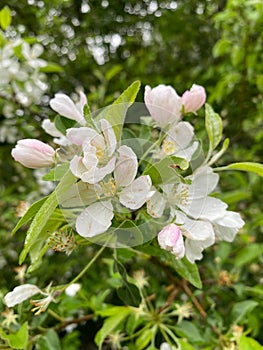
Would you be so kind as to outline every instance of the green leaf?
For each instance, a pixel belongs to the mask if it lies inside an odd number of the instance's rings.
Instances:
[[[222,123],[222,121],[220,117],[217,113],[215,113],[211,106],[207,103],[205,106],[205,124],[208,136],[210,142],[210,146],[212,150],[216,148],[220,141],[221,141],[223,128]]]
[[[232,310],[231,313],[231,319],[233,324],[236,324],[244,319],[245,316],[255,308],[258,304],[259,303],[253,300],[247,300],[245,301],[239,302],[234,305]]]
[[[187,338],[192,343],[202,343],[204,342],[204,338],[203,337],[200,333],[198,329],[192,322],[186,321],[183,320],[180,324],[175,327],[176,333],[181,337]]]
[[[263,177],[263,164],[259,163],[251,162],[238,162],[240,163],[235,163],[227,165],[228,166],[220,167],[215,169],[216,171],[233,170],[237,170],[242,171],[255,173],[260,176]]]
[[[16,333],[14,333],[6,334],[1,328],[0,331],[0,337],[8,342],[9,346],[13,349],[25,349],[27,348],[28,340],[28,326],[27,322],[25,322]]]
[[[45,197],[36,202],[31,205],[23,216],[19,221],[15,227],[12,232],[12,235],[16,233],[19,229],[29,221],[39,210],[48,197]]]
[[[113,128],[118,142],[121,138],[122,130],[127,110],[134,102],[138,92],[140,88],[140,81],[136,81],[128,87],[118,98],[112,105],[105,109],[103,113],[99,115],[100,119],[103,118],[109,121]]]
[[[57,206],[58,202],[58,197],[72,185],[76,180],[76,179],[69,170],[63,178],[57,187],[46,200],[37,213],[34,218],[30,226],[25,240],[24,247],[20,255],[19,260],[19,264],[22,264],[26,257],[29,251],[38,238],[42,230],[48,221],[50,217],[55,210]]]
[[[146,348],[146,347],[151,341],[153,337],[153,333],[152,329],[144,329],[146,330],[142,331],[138,338],[137,338],[135,343],[136,345],[136,350],[142,350]]]
[[[62,178],[68,170],[69,168],[69,163],[58,164],[55,168],[52,169],[46,174],[42,177],[43,180],[48,181],[58,181],[62,179]]]
[[[3,30],[5,30],[10,26],[12,19],[11,12],[8,6],[5,6],[0,12],[0,26],[1,26]]]
[[[84,116],[84,117],[86,121],[89,126],[92,125],[93,125],[92,116],[92,114],[90,108],[88,104],[87,104],[85,105],[84,106],[83,112]]]
[[[118,325],[131,313],[131,309],[127,307],[116,307],[115,310],[116,310],[114,315],[107,318],[104,322],[102,327],[97,333],[95,337],[95,342],[99,347],[100,350],[102,346],[105,339],[111,332],[115,330]]]
[[[73,120],[60,116],[56,116],[55,120],[54,121],[56,129],[59,131],[64,135],[66,135],[66,130],[72,127],[76,126],[77,122]]]
[[[55,63],[51,62],[48,62],[46,66],[42,67],[39,68],[40,71],[46,73],[59,73],[63,71],[63,68],[59,65]]]
[[[154,185],[162,184],[171,183],[175,181],[179,181],[180,177],[179,173],[178,173],[177,169],[186,170],[189,166],[189,164],[187,160],[174,156],[169,156],[153,164],[148,165],[144,171],[143,174],[145,175],[149,175],[151,178]]]
[[[123,66],[121,65],[115,65],[113,66],[106,72],[105,77],[107,81],[109,81],[121,71],[123,70]]]
[[[236,256],[235,261],[234,263],[236,267],[240,267],[248,263],[249,263],[260,255],[262,254],[263,248],[263,243],[254,243],[250,244],[241,249]]]
[[[263,350],[263,346],[261,345],[255,340],[249,337],[244,336],[246,335],[241,335],[240,339],[239,337],[238,348],[240,350]]]
[[[194,286],[197,288],[201,289],[202,287],[202,283],[197,265],[195,264],[190,263],[185,257],[182,259],[176,259],[170,252],[170,258],[172,266],[177,273],[188,281]]]
[[[140,293],[137,287],[134,285],[130,283],[126,282],[123,286],[117,289],[117,294],[120,299],[127,305],[138,307],[139,306],[141,302],[141,298]]]
[[[53,329],[49,329],[45,335],[40,338],[37,344],[39,350],[61,350],[61,347],[58,335],[57,334]]]

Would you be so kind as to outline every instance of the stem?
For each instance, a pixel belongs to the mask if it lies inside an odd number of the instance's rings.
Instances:
[[[86,272],[92,265],[97,259],[101,254],[106,247],[106,243],[105,245],[101,247],[101,248],[96,254],[83,269],[71,282],[66,285],[61,289],[60,290],[61,293],[65,291],[68,287],[79,280]]]
[[[56,313],[52,310],[50,309],[48,309],[48,313],[57,320],[61,322],[61,323],[65,321],[64,318],[61,317]]]

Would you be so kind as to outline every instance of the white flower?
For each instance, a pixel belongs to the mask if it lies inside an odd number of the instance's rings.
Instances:
[[[74,103],[70,97],[65,94],[61,93],[59,93],[55,94],[55,98],[51,99],[50,101],[50,105],[53,110],[59,114],[70,119],[77,121],[80,125],[85,125],[85,120],[83,110],[84,107],[87,103],[87,99],[85,94],[81,91],[79,92],[80,98],[80,99],[78,103]]]
[[[113,130],[110,124],[107,120],[102,119],[100,122],[101,125],[102,135],[93,129],[86,127],[67,129],[67,138],[74,144],[82,146],[83,156],[74,156],[70,163],[70,169],[75,176],[79,178],[84,182],[92,184],[98,183],[100,181],[107,175],[113,172],[115,167],[116,157],[112,157],[116,147],[116,138]]]
[[[181,115],[181,108],[182,106],[181,97],[179,97],[174,89],[171,86],[159,85],[152,89],[148,86],[145,87],[145,93],[144,97],[145,103],[152,117],[155,121],[157,125],[161,127],[165,127],[170,124],[176,122],[180,119]]]
[[[13,288],[15,289],[11,292],[7,293],[4,299],[5,304],[9,307],[12,307],[16,305],[21,303],[34,295],[42,292],[37,286],[30,284],[23,284],[23,285]]]
[[[76,224],[76,229],[79,234],[84,237],[93,237],[106,231],[111,225],[111,221],[114,215],[111,199],[119,202],[124,206],[132,210],[136,210],[143,206],[151,194],[150,188],[152,184],[150,176],[141,176],[135,180],[135,177],[137,172],[138,162],[135,153],[127,146],[123,145],[118,150],[120,156],[114,171],[114,178],[110,179],[108,182],[102,181],[94,187],[91,191],[94,190],[93,195],[98,198],[102,195],[108,197],[109,201],[102,201],[91,204],[77,217]],[[90,193],[90,197],[92,197],[92,193]]]
[[[196,150],[198,146],[198,142],[195,142],[191,145],[192,140],[194,136],[194,130],[191,124],[187,122],[180,122],[171,126],[167,133],[167,136],[163,142],[162,147],[162,152],[164,156],[174,155],[178,157],[186,159],[188,161],[190,161],[192,156]]]
[[[45,67],[47,64],[47,62],[42,59],[37,58],[43,53],[44,49],[42,45],[38,44],[34,44],[31,49],[29,44],[25,42],[24,42],[22,46],[22,53],[24,57],[27,61],[27,64],[31,67],[35,69],[42,67]]]
[[[81,284],[77,283],[72,283],[74,284],[69,285],[66,289],[65,291],[66,295],[73,297],[76,295],[81,288]]]

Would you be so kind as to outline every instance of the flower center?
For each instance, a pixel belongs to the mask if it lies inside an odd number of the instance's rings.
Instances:
[[[166,140],[164,140],[162,145],[162,149],[166,155],[170,155],[174,153],[175,153],[175,152],[177,148],[175,142]]]

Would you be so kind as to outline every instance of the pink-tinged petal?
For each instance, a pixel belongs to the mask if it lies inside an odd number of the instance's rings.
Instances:
[[[99,135],[96,131],[90,128],[85,127],[82,127],[78,128],[71,128],[67,130],[67,137],[70,141],[72,143],[79,146],[82,146],[85,140],[90,140]]]
[[[88,207],[77,217],[76,224],[76,231],[83,237],[90,238],[107,231],[107,230],[111,225],[111,221],[114,215],[112,205],[110,201],[103,201],[92,204]]]
[[[133,150],[129,147],[125,145],[122,145],[118,150],[119,155],[120,155],[114,171],[114,176],[116,183],[116,187],[118,188],[122,186],[127,186],[131,184],[134,180],[136,176],[138,168],[138,164],[137,157]]]
[[[182,106],[181,97],[179,97],[174,89],[171,86],[159,85],[152,89],[148,86],[145,87],[145,93],[144,98],[146,106],[157,125],[161,127],[165,127],[169,124],[176,122],[180,119],[181,115],[181,108]]]
[[[85,124],[85,120],[82,113],[80,113],[76,106],[69,96],[66,95],[61,93],[55,94],[55,98],[50,100],[50,105],[53,110],[59,114],[63,116],[76,121],[83,125]]]
[[[182,100],[183,108],[185,113],[192,112],[194,113],[202,107],[206,100],[206,93],[204,87],[203,87],[199,85],[193,84],[190,90],[191,91],[186,90],[182,96]]]
[[[158,191],[154,191],[154,193],[147,201],[147,210],[148,214],[155,218],[159,218],[162,217],[166,205],[166,201],[163,197]]]
[[[12,292],[7,293],[4,299],[5,304],[9,307],[12,307],[23,302],[31,297],[36,294],[41,293],[41,290],[36,286],[32,284],[24,284],[14,288]]]
[[[83,174],[87,171],[86,167],[84,166],[82,161],[82,157],[76,156],[74,156],[72,160],[70,162],[70,169],[73,175],[74,175],[79,178],[81,178]]]
[[[150,176],[146,175],[147,176],[142,176],[133,181],[130,185],[124,188],[119,194],[119,199],[121,204],[128,208],[132,210],[136,210],[143,206],[149,197],[150,190],[152,184]]]
[[[232,242],[234,239],[239,230],[243,227],[245,223],[242,219],[239,213],[234,212],[230,211],[226,211],[224,216],[214,221],[213,224],[216,236],[221,240],[227,241],[228,242]]]
[[[116,137],[113,129],[110,123],[105,119],[101,119],[100,123],[101,125],[101,129],[103,133],[107,146],[108,152],[108,156],[112,156],[116,148],[117,140],[116,142]]]
[[[170,224],[166,226],[158,233],[158,242],[161,248],[170,251],[179,259],[183,258],[185,253],[184,243],[182,235],[179,227],[174,224]]]
[[[55,150],[47,144],[35,139],[24,139],[18,141],[16,146],[12,150],[11,154],[14,159],[19,162],[23,165],[29,168],[36,169],[51,166],[54,162]]]
[[[99,182],[104,179],[105,176],[112,173],[115,167],[116,158],[114,157],[103,167],[99,167],[95,166],[84,173],[81,178],[83,182],[86,182],[91,184],[95,184]]]

